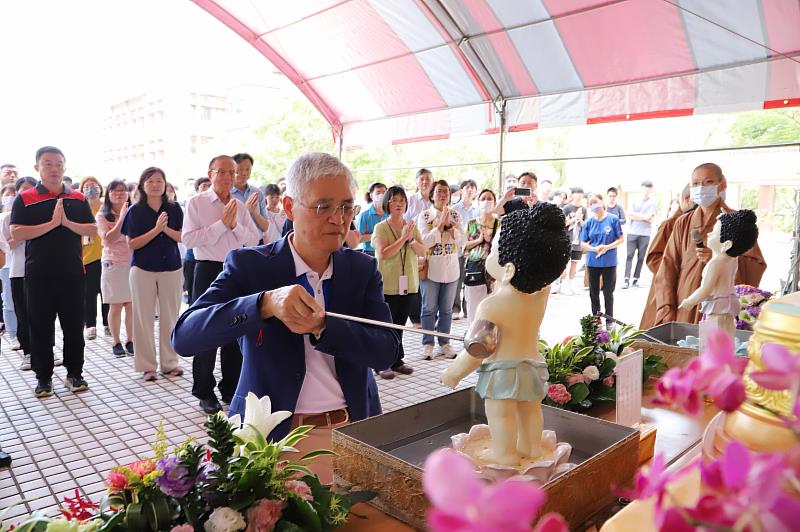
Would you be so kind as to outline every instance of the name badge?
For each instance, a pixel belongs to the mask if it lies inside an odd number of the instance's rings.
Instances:
[[[82,245],[89,245],[90,241],[90,237],[86,236],[82,236]]]
[[[408,276],[402,274],[399,278],[399,294],[402,295],[407,295],[408,293]]]

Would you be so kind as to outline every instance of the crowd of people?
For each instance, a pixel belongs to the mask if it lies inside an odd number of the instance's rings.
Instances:
[[[52,395],[52,366],[67,362],[68,388],[79,392],[88,386],[82,375],[83,343],[96,339],[98,296],[104,333],[112,339],[114,357],[134,356],[134,367],[146,381],[183,375],[169,338],[180,311],[181,300],[192,305],[222,272],[225,257],[232,249],[276,242],[294,229],[282,203],[287,184],[283,178],[262,188],[249,183],[255,159],[245,153],[213,158],[206,176],[186,181],[187,197],[179,202],[174,187],[160,168],[145,168],[136,184],[114,179],[105,187],[91,175],[74,184],[65,174],[66,159],[59,149],[47,146],[36,153],[37,179],[19,176],[14,164],[0,167],[3,213],[0,217],[0,242],[9,257],[1,271],[4,326],[15,350],[22,353],[21,369],[33,369],[37,377],[36,397]],[[588,289],[591,312],[613,318],[618,265],[617,247],[627,245],[623,290],[638,288],[646,255],[655,275],[665,243],[663,234],[647,256],[656,213],[652,181],[642,181],[640,193],[623,208],[616,186],[586,194],[583,188],[556,189],[550,180],[539,181],[533,171],[506,175],[501,195],[468,179],[452,185],[423,167],[416,174],[416,190],[374,182],[366,190],[364,211],[356,209],[344,244],[375,258],[393,323],[450,334],[453,320],[465,319],[469,325],[479,303],[491,293],[494,281],[483,268],[508,201],[549,202],[561,208],[572,247],[570,262],[550,293],[571,296]],[[214,412],[233,399],[243,359],[236,341],[220,346],[222,381],[214,379],[217,348],[193,356],[193,392],[204,411]],[[446,337],[422,334],[423,359],[457,356]],[[401,347],[392,367],[375,371],[384,380],[413,373]],[[63,320],[65,361],[52,355],[54,317]],[[688,186],[671,205],[667,228],[675,217],[693,208]],[[157,318],[160,333],[157,346],[153,334]],[[45,297],[51,282],[58,297]],[[575,277],[583,269],[583,281],[577,289]],[[650,301],[656,306],[655,292],[651,286]]]
[[[575,277],[583,262],[592,313],[613,317],[618,246],[628,244],[622,290],[639,288],[644,261],[655,274],[644,319],[697,321],[698,317],[676,307],[683,294],[696,287],[708,256],[692,231],[700,228],[703,239],[719,213],[731,210],[723,203],[726,183],[722,170],[712,163],[699,166],[650,245],[656,210],[652,182],[646,180],[624,210],[615,187],[587,194],[580,186],[561,191],[532,172],[506,176],[501,194],[467,179],[453,186],[423,167],[416,174],[416,190],[375,182],[367,189],[363,213],[353,197],[355,182],[348,168],[327,154],[305,154],[292,165],[287,178],[261,188],[249,184],[254,162],[250,154],[220,155],[209,161],[207,175],[187,182],[193,193],[181,202],[162,168],[145,168],[136,184],[114,179],[105,188],[96,177],[85,177],[74,185],[66,175],[66,158],[60,149],[47,145],[36,152],[37,179],[19,176],[15,165],[0,166],[3,212],[0,216],[0,253],[4,326],[22,357],[21,368],[36,374],[35,397],[52,396],[54,365],[65,365],[67,390],[80,393],[90,387],[83,375],[85,341],[96,339],[98,295],[105,335],[111,336],[113,356],[134,356],[134,368],[145,381],[182,376],[178,355],[192,356],[193,393],[205,413],[221,411],[221,401],[240,412],[247,390],[273,387],[295,402],[283,405],[303,418],[355,419],[380,412],[373,376],[366,378],[347,364],[365,365],[385,380],[414,373],[405,359],[401,337],[325,319],[322,309],[343,312],[449,334],[453,319],[471,320],[496,283],[484,268],[506,212],[552,202],[564,213],[564,230],[571,244],[570,262],[549,293],[575,295]],[[757,245],[739,258],[739,281],[757,285],[766,266]],[[247,360],[242,351],[264,351],[265,338],[271,349],[284,344],[286,353],[303,348],[305,366],[293,359]],[[423,359],[458,355],[446,337],[422,334]],[[357,361],[342,354],[373,340],[388,350]],[[54,356],[56,317],[63,331],[63,359]],[[277,380],[252,384],[259,370],[269,367]],[[219,350],[222,380],[216,383],[214,372]],[[191,307],[179,318],[183,295]],[[262,319],[247,320],[254,307]],[[364,299],[346,297],[363,291]],[[369,298],[379,290],[380,301]]]

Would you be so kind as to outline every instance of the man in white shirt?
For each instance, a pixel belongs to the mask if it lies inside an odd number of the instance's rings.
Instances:
[[[229,251],[245,246],[252,246],[258,243],[261,233],[256,226],[245,204],[232,196],[231,191],[237,171],[237,162],[231,156],[216,156],[209,164],[208,174],[212,184],[211,188],[193,197],[187,202],[182,232],[182,240],[186,247],[193,249],[196,262],[193,283],[193,299],[197,299],[206,291],[222,270],[224,260]],[[193,359],[193,395],[200,400],[200,407],[207,413],[218,412],[221,408],[214,391],[216,383],[213,373],[216,362],[216,348],[195,355]],[[223,402],[230,403],[237,386],[242,363],[242,356],[238,346],[234,341],[221,346],[221,358],[222,380],[218,383]]]
[[[466,179],[460,183],[461,200],[452,207],[457,211],[461,218],[461,225],[465,232],[470,221],[477,218],[480,213],[478,207],[473,201],[477,193],[477,183],[472,179]],[[453,319],[457,320],[461,318],[462,309],[463,307],[463,317],[466,318],[466,305],[462,305],[462,289],[465,273],[465,257],[462,248],[459,252],[459,260],[460,276],[456,291],[453,307]]]
[[[433,183],[433,179],[432,172],[425,168],[421,168],[416,172],[417,192],[408,197],[408,207],[403,219],[407,221],[413,221],[416,225],[419,214],[429,208],[432,204],[430,196]],[[421,322],[421,297],[419,291],[415,294],[411,294],[412,298],[410,305],[409,318],[415,326],[419,326]]]

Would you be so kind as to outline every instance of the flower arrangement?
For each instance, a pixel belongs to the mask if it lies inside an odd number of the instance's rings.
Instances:
[[[748,285],[736,285],[735,290],[738,297],[741,308],[736,323],[736,328],[743,330],[751,330],[755,322],[759,317],[763,304],[770,300],[773,294],[770,292]]]
[[[657,529],[682,532],[697,529],[722,531],[797,530],[800,525],[800,414],[800,402],[796,399],[800,386],[800,353],[791,353],[783,347],[767,343],[762,349],[762,359],[767,369],[750,375],[761,386],[774,390],[789,390],[794,398],[792,417],[783,420],[799,441],[785,452],[752,452],[735,439],[729,442],[720,458],[709,461],[696,461],[689,467],[670,473],[665,471],[663,455],[656,455],[649,469],[637,472],[632,489],[620,491],[621,495],[631,498],[654,500]],[[745,361],[735,356],[733,341],[725,332],[715,331],[710,336],[706,350],[682,368],[672,368],[660,379],[657,388],[657,401],[661,404],[675,406],[695,415],[700,414],[703,397],[711,398],[723,411],[734,411],[745,401],[743,375]],[[702,485],[699,499],[691,506],[683,506],[674,500],[666,485],[695,468],[699,468]]]
[[[95,532],[128,530],[185,532],[200,531],[210,532],[311,531],[323,532],[332,530],[346,521],[353,504],[369,500],[375,496],[375,492],[355,491],[350,487],[339,487],[334,491],[309,470],[308,463],[316,457],[333,453],[327,450],[313,451],[294,461],[285,458],[313,427],[308,425],[295,428],[284,438],[277,442],[265,439],[275,427],[290,416],[290,411],[272,412],[269,397],[259,399],[252,392],[247,396],[244,422],[236,415],[229,419],[220,413],[210,416],[205,425],[209,438],[208,446],[188,440],[168,454],[166,439],[160,427],[153,449],[153,457],[113,468],[107,478],[107,497],[99,506],[77,495],[62,516],[54,519],[35,514],[13,530],[24,532]],[[3,524],[0,515],[0,532],[12,529]]]
[[[490,485],[478,476],[470,460],[449,449],[442,449],[430,454],[424,465],[423,482],[424,490],[431,504],[426,521],[431,532],[464,532],[468,531],[493,532],[517,532],[530,531],[535,517],[546,500],[543,490],[531,482],[511,479]],[[541,517],[533,532],[565,532],[569,530],[563,517],[555,512]]]
[[[641,332],[629,326],[608,330],[602,327],[599,317],[589,315],[580,319],[582,335],[567,337],[559,344],[549,345],[540,339],[540,350],[548,364],[549,386],[543,404],[571,410],[585,410],[600,402],[614,401],[616,396],[615,383],[615,368],[619,356],[630,352],[630,346]],[[666,369],[659,355],[650,355],[645,358],[643,365],[643,381],[647,380],[653,375],[658,375]]]

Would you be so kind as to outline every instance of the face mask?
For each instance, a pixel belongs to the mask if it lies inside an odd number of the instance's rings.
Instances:
[[[706,207],[709,206],[716,201],[719,196],[718,189],[718,185],[711,185],[707,186],[694,186],[690,188],[690,199],[696,204],[702,207]]]
[[[13,203],[15,199],[15,196],[5,196],[3,197],[2,198],[2,207],[3,211],[9,211],[12,209]]]
[[[84,188],[84,192],[85,196],[89,199],[95,199],[99,198],[100,194],[100,192],[99,188],[92,186]]]
[[[479,202],[479,209],[481,213],[486,213],[492,210],[494,208],[489,200],[483,200]]]
[[[374,194],[372,197],[374,205],[375,204],[381,206],[383,205],[384,194]]]
[[[602,204],[598,203],[593,203],[595,204],[590,205],[589,210],[590,208],[591,212],[596,214],[597,213],[602,209]]]

